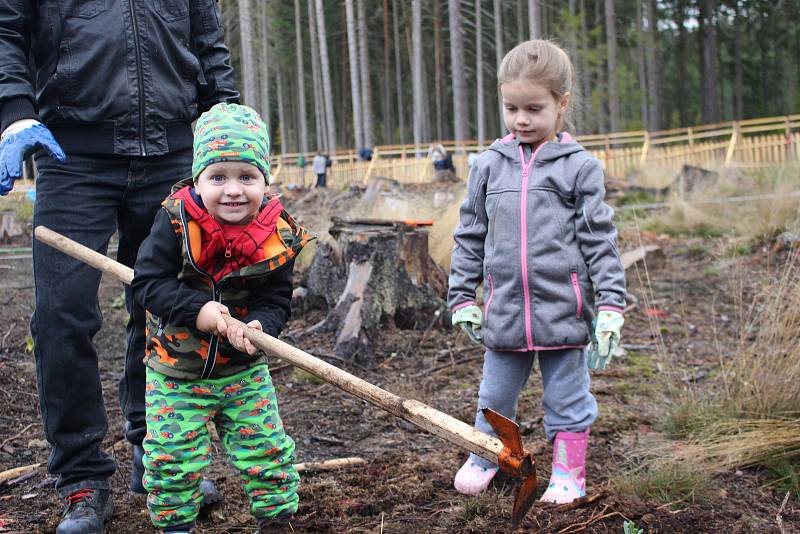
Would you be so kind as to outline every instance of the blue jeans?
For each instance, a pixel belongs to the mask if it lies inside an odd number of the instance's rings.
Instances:
[[[62,496],[79,488],[108,489],[107,479],[115,472],[115,461],[100,448],[108,427],[94,337],[101,327],[102,317],[97,297],[101,275],[99,271],[33,239],[33,258],[35,289],[35,309],[31,321],[40,405],[45,434],[52,447],[48,465],[49,473],[59,476],[55,487]],[[157,210],[174,183],[191,174],[191,148],[182,151],[156,157],[91,156],[70,154],[63,165],[40,152],[36,159],[37,169],[34,226],[43,225],[103,254],[107,251],[109,239],[119,231],[118,261],[132,268],[140,245],[148,235]],[[143,362],[145,311],[134,302],[129,286],[125,286],[125,299],[128,312],[124,369],[119,384],[119,400],[126,423],[126,439],[140,446],[146,432],[144,401],[145,370]]]
[[[533,368],[534,358],[538,357],[543,386],[542,404],[544,409],[543,425],[547,439],[552,442],[558,432],[582,432],[594,422],[598,414],[597,403],[590,391],[590,379],[587,364],[587,354],[586,349],[570,349],[533,351],[529,352],[504,352],[487,350],[485,354],[482,380],[479,389],[478,408],[474,426],[482,432],[497,436],[480,409],[488,407],[512,420],[516,419],[519,395],[525,386]],[[494,463],[472,454],[470,459],[483,467],[493,467]]]

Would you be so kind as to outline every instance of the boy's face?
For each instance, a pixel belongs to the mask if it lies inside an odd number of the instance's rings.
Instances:
[[[212,217],[219,222],[227,224],[242,225],[249,223],[256,215],[263,200],[266,190],[265,178],[256,166],[244,162],[233,161],[215,163],[207,167],[198,177],[195,187],[207,210]]]

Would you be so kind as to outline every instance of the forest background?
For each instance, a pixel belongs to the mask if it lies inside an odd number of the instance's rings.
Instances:
[[[275,153],[306,152],[317,149],[329,152],[388,144],[426,144],[435,140],[493,139],[503,134],[496,84],[496,71],[503,54],[519,42],[534,37],[554,39],[569,52],[577,72],[572,131],[582,134],[637,130],[653,131],[750,118],[791,114],[798,112],[800,63],[800,0],[346,0],[220,0],[228,43],[245,102],[260,110],[270,124]]]

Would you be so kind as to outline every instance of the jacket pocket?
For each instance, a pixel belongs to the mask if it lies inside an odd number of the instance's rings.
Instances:
[[[107,10],[107,0],[58,0],[66,17],[74,17],[86,19],[93,18]]]
[[[483,319],[484,323],[488,322],[490,307],[494,293],[494,285],[493,278],[491,273],[487,273],[486,279],[488,283],[488,295],[485,300],[484,309]]]
[[[156,0],[155,5],[159,15],[167,21],[170,22],[176,21],[187,17],[189,13],[189,0]]]
[[[583,311],[583,298],[578,278],[577,270],[573,269],[570,273],[570,280],[575,294],[576,300],[576,313],[575,315],[576,319],[580,319],[582,315]]]

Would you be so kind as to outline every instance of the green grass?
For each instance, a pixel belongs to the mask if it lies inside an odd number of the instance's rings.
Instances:
[[[800,497],[800,459],[781,458],[764,464],[771,482],[769,483],[782,493],[789,492],[796,498]]]
[[[648,464],[624,472],[611,482],[619,494],[637,497],[645,501],[653,501],[664,504],[676,504],[680,502],[686,502],[693,503],[706,497],[710,490],[711,484],[709,477],[694,466],[686,462],[668,462],[670,463]]]
[[[487,510],[487,506],[485,502],[485,498],[481,495],[479,496],[469,497],[464,500],[462,517],[465,522],[469,522],[476,518],[485,514]]]

